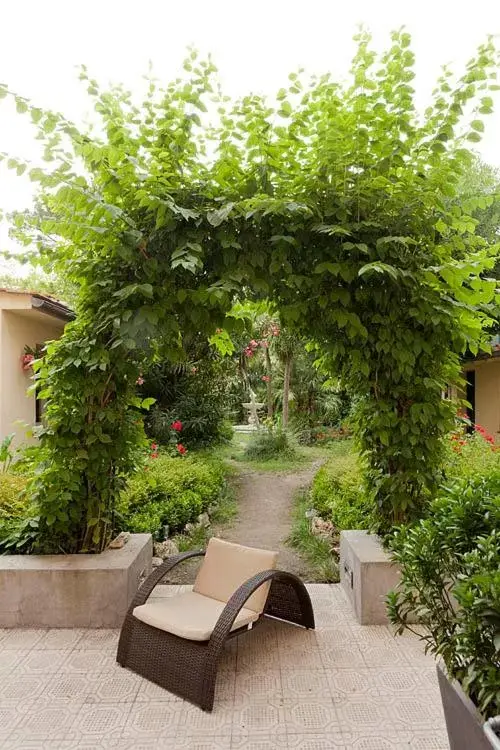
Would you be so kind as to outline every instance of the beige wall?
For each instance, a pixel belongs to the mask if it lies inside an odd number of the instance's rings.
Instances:
[[[479,360],[468,365],[465,370],[475,370],[475,415],[476,423],[482,426],[494,437],[497,442],[500,442],[500,358],[491,358],[483,360]]]
[[[35,400],[33,395],[27,395],[26,391],[32,382],[31,372],[22,371],[21,360],[25,345],[33,347],[46,341],[59,338],[64,328],[64,322],[31,308],[31,295],[0,295],[3,299],[0,303],[0,440],[12,432],[16,433],[14,445],[33,442],[34,439],[26,436],[27,429],[33,427],[35,422]],[[16,424],[20,419],[27,427]]]

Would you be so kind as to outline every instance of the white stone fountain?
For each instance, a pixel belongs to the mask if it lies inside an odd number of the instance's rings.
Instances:
[[[258,429],[260,426],[259,414],[257,413],[266,405],[263,403],[257,402],[255,392],[249,387],[250,401],[246,403],[242,403],[242,405],[248,412],[248,418],[247,416],[248,425],[252,426],[254,429]]]

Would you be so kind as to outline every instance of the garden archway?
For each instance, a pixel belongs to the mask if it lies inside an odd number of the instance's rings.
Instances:
[[[82,133],[60,115],[40,110],[13,93],[20,112],[28,114],[38,129],[51,162],[45,171],[12,158],[8,165],[40,182],[39,212],[15,217],[17,235],[27,243],[36,242],[46,265],[73,279],[79,288],[77,316],[61,340],[51,345],[40,369],[41,397],[48,399],[40,471],[30,487],[40,513],[34,548],[42,552],[101,551],[110,537],[114,502],[132,465],[141,437],[141,403],[134,386],[145,360],[154,352],[172,360],[182,358],[182,334],[203,333],[224,352],[239,321],[228,314],[235,296],[265,296],[274,300],[286,325],[315,342],[329,370],[359,397],[355,432],[366,463],[366,484],[377,507],[380,530],[419,515],[438,481],[442,437],[450,428],[453,405],[441,396],[446,383],[458,377],[460,351],[477,344],[485,316],[477,307],[492,298],[495,284],[483,278],[493,253],[475,233],[470,206],[455,202],[456,186],[470,157],[462,141],[477,141],[484,126],[479,113],[489,113],[497,56],[491,43],[484,44],[462,78],[454,86],[446,72],[439,81],[433,104],[422,121],[415,109],[411,85],[413,60],[409,35],[395,31],[389,52],[377,58],[366,34],[360,34],[349,85],[342,86],[325,77],[308,83],[294,73],[272,108],[261,97],[249,96],[233,104],[217,96],[220,120],[215,128],[203,128],[200,119],[216,88],[213,66],[192,56],[186,63],[188,77],[159,90],[153,80],[140,109],[121,87],[103,92],[84,70],[81,76],[101,118],[101,134]],[[476,102],[474,118],[463,122],[462,108]]]

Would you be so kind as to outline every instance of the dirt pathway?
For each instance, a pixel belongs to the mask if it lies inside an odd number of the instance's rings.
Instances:
[[[246,472],[241,474],[234,480],[238,503],[238,515],[231,524],[222,528],[214,528],[213,533],[221,538],[244,545],[279,551],[278,568],[294,573],[307,582],[314,580],[310,567],[300,554],[286,545],[285,541],[290,532],[292,521],[292,513],[295,493],[310,484],[322,461],[316,461],[306,470],[292,474],[264,472]],[[166,580],[171,583],[193,583],[198,565],[188,562],[176,569]]]

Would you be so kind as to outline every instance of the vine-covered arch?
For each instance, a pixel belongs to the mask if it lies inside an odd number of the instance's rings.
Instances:
[[[355,431],[366,466],[366,485],[378,510],[380,530],[421,513],[439,478],[441,438],[450,428],[453,405],[441,396],[446,383],[459,377],[459,354],[466,346],[477,347],[486,314],[479,309],[493,298],[495,284],[484,276],[496,250],[474,235],[473,200],[466,205],[456,200],[456,186],[471,157],[464,143],[481,139],[482,115],[491,111],[497,56],[492,43],[485,43],[458,82],[444,71],[425,117],[420,119],[413,102],[413,61],[408,33],[394,32],[390,50],[379,57],[370,49],[369,35],[360,34],[349,83],[341,86],[327,76],[307,82],[297,73],[278,93],[274,107],[256,95],[232,103],[219,93],[213,65],[192,55],[185,63],[187,75],[162,88],[151,80],[143,103],[137,106],[120,86],[103,92],[83,69],[81,77],[100,117],[99,130],[83,132],[57,113],[43,111],[5,88],[0,93],[13,96],[20,112],[30,116],[44,143],[48,166],[43,171],[11,156],[7,165],[41,183],[37,212],[13,217],[17,235],[26,245],[34,245],[46,266],[72,279],[78,287],[77,319],[49,349],[39,373],[47,406],[39,469],[30,490],[40,509],[33,549],[44,551],[100,551],[111,535],[113,506],[141,442],[141,402],[134,386],[145,360],[154,352],[172,360],[182,358],[185,333],[202,333],[223,347],[239,321],[229,314],[236,295],[272,297],[285,323],[316,343],[325,366],[359,396]],[[473,116],[463,119],[462,110],[475,107]]]

